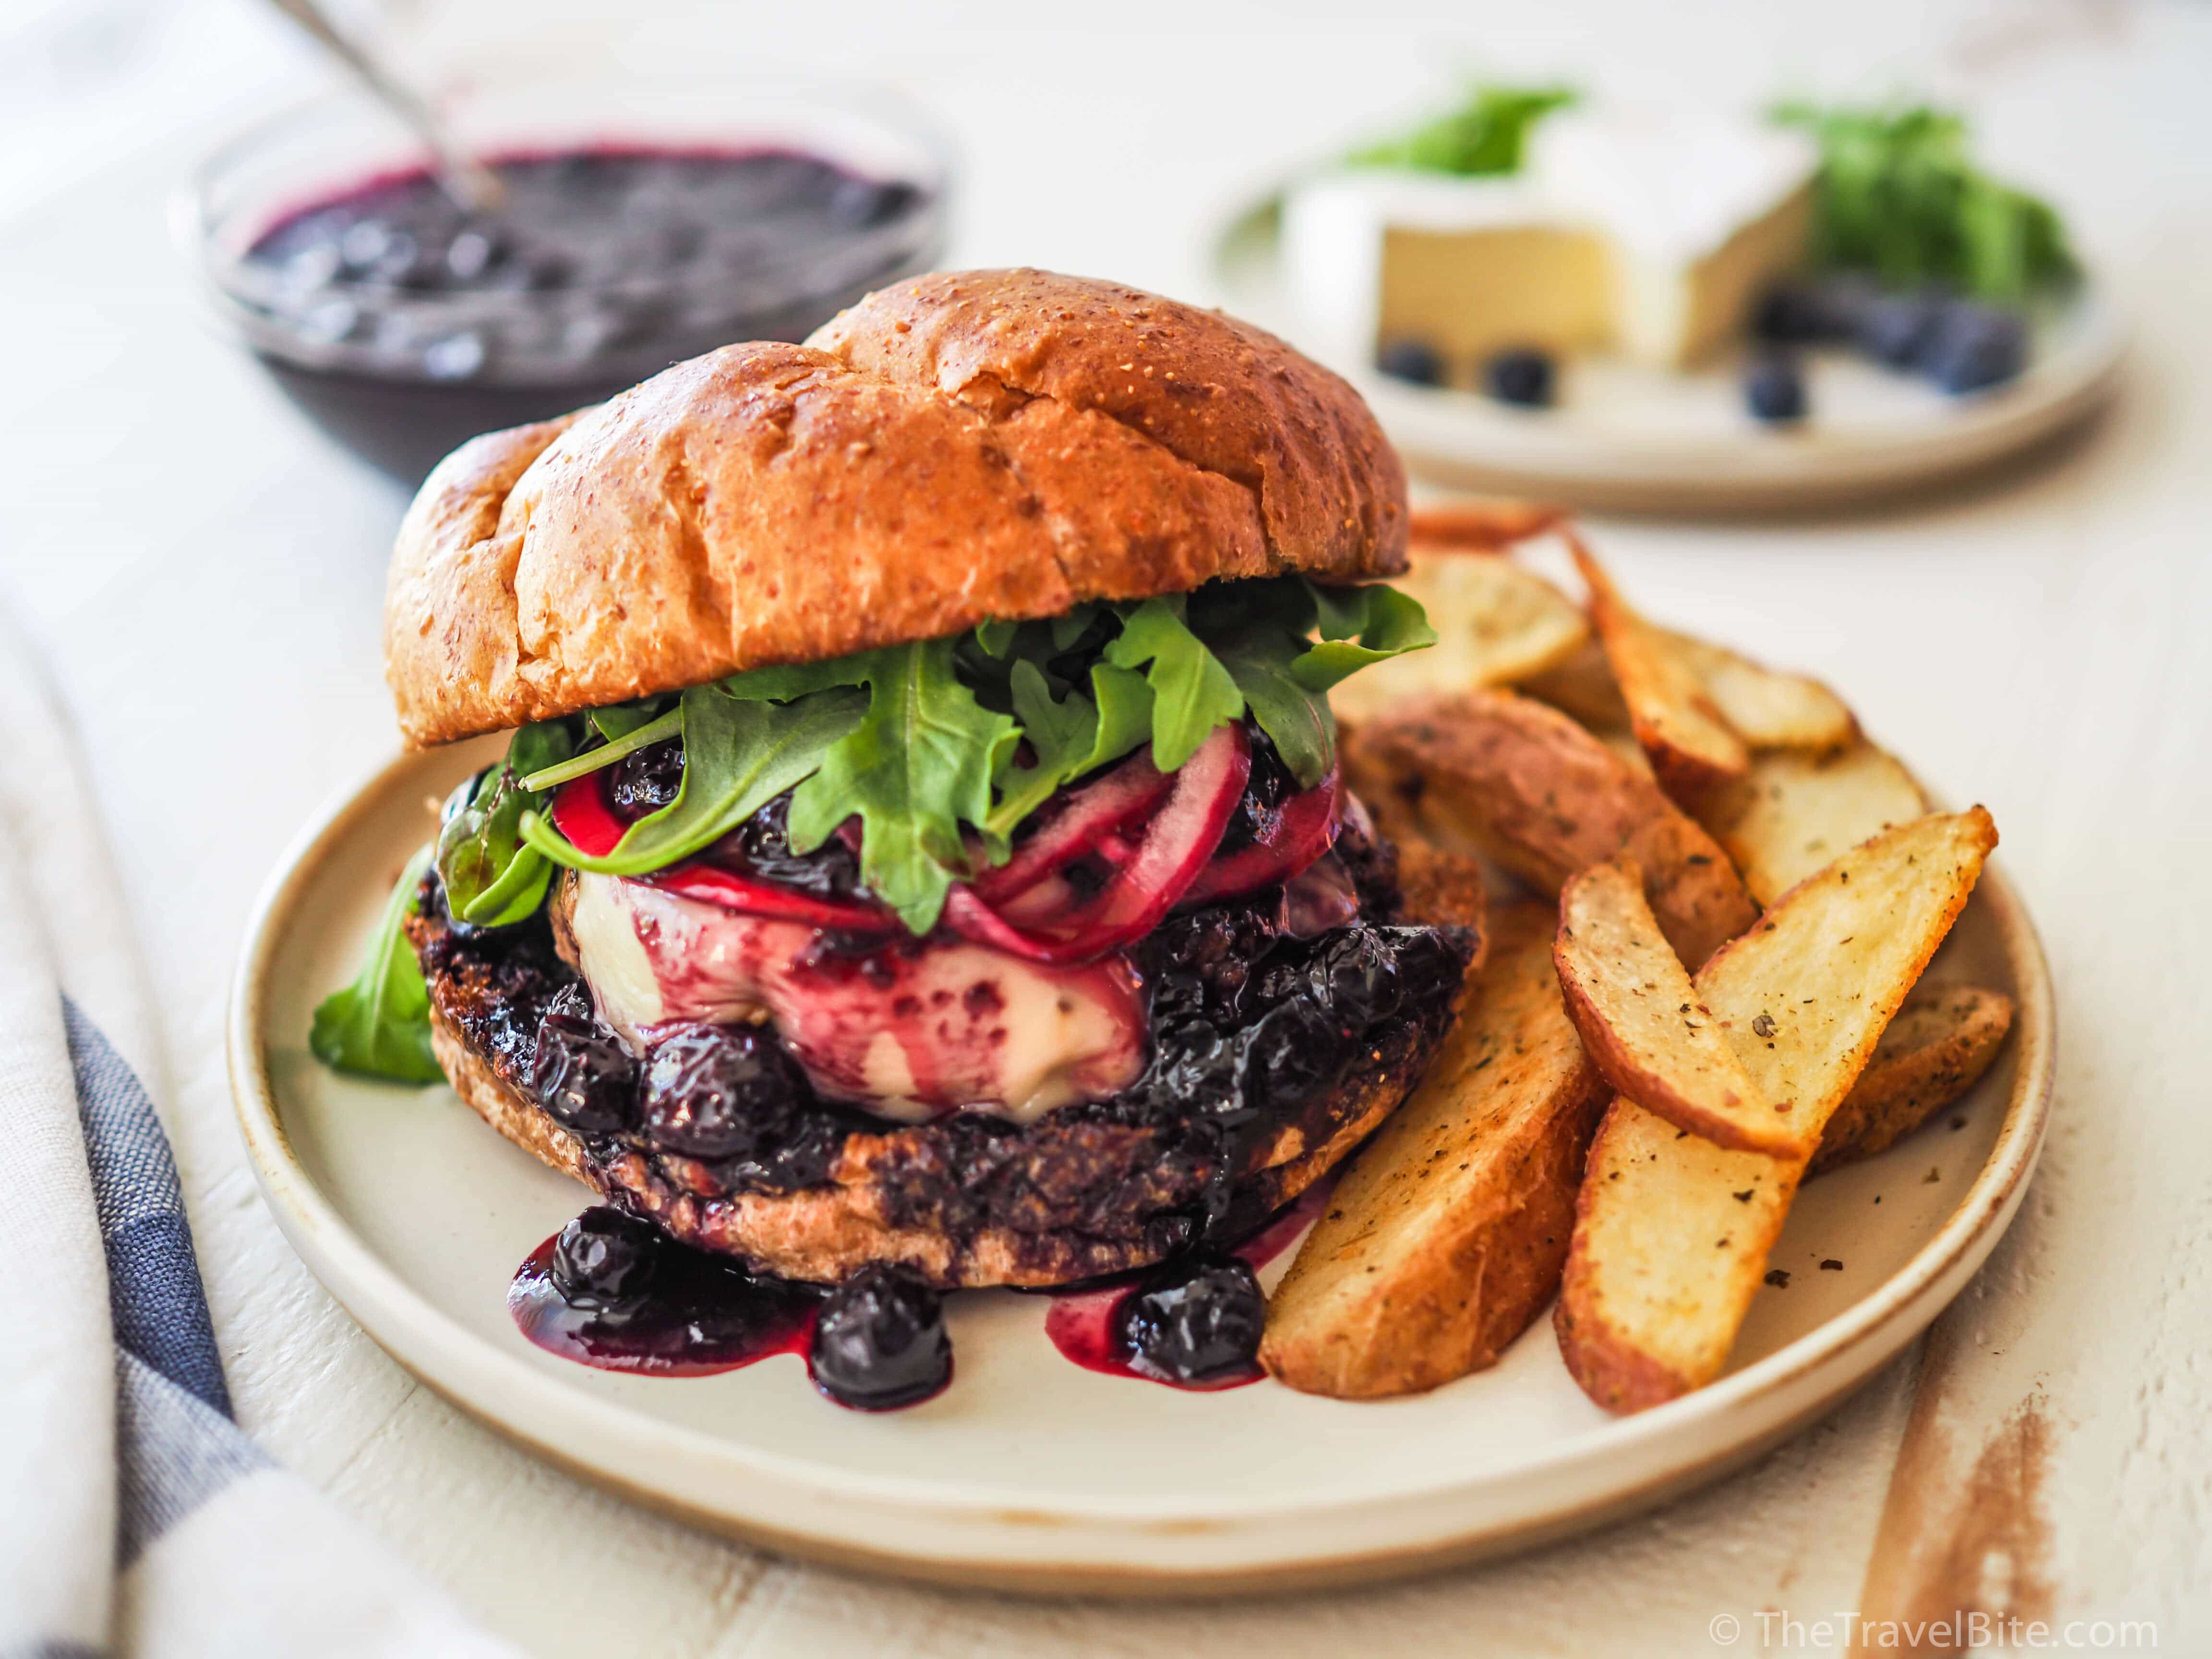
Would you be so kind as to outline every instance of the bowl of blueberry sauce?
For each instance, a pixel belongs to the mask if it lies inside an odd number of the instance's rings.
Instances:
[[[404,129],[356,94],[335,92],[273,118],[225,145],[199,169],[186,204],[185,230],[222,319],[293,403],[338,442],[410,487],[465,438],[596,403],[672,363],[734,341],[800,338],[868,291],[937,264],[947,218],[950,174],[944,149],[918,115],[888,94],[707,80],[647,78],[485,86],[441,101],[450,127],[501,179],[505,198],[496,213],[472,212],[450,198]]]

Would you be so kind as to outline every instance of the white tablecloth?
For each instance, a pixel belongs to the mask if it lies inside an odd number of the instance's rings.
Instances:
[[[384,556],[402,500],[314,436],[209,326],[166,236],[164,203],[191,159],[226,130],[318,76],[282,26],[224,0],[33,2],[0,13],[0,594],[40,644],[82,733],[158,1001],[166,1067],[148,1079],[171,1127],[240,1421],[499,1632],[541,1653],[792,1654],[1684,1652],[1741,1650],[1835,1650],[1869,1576],[1893,1612],[1928,1589],[1890,1572],[1905,1542],[1951,1548],[1950,1586],[1991,1607],[2156,1623],[2164,1651],[2212,1651],[2212,1312],[2203,1253],[2212,1240],[2212,1033],[2197,973],[2212,891],[2212,9],[2083,0],[1571,7],[1366,5],[1351,17],[1216,0],[1114,16],[1136,33],[1042,33],[1012,4],[898,9],[851,0],[783,10],[633,6],[593,25],[579,5],[417,4],[398,9],[418,62],[559,63],[595,27],[639,64],[716,52],[735,66],[839,68],[897,78],[939,112],[965,150],[957,259],[1055,265],[1204,297],[1206,224],[1289,149],[1324,149],[1472,67],[1754,100],[1807,88],[1867,94],[1928,83],[1971,99],[1995,160],[2055,192],[2135,311],[2140,341],[2123,404],[2097,430],[2001,490],[1818,525],[1595,525],[1594,534],[1646,607],[1826,677],[1938,789],[1990,805],[2057,969],[2063,1027],[2058,1109],[2042,1170],[2011,1238],[1944,1326],[1911,1431],[1917,1359],[1748,1472],[1649,1518],[1510,1563],[1366,1593],[1193,1609],[1030,1603],[904,1588],[781,1563],[630,1509],[524,1457],[416,1386],[351,1326],[288,1250],[259,1201],[233,1127],[221,1047],[224,988],[249,902],[282,846],[319,802],[395,745],[375,646]]]

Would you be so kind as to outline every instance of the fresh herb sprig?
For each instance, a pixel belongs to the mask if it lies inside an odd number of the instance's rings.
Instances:
[[[1348,159],[1353,166],[1402,167],[1463,176],[1508,175],[1517,173],[1522,166],[1529,132],[1544,116],[1576,100],[1576,93],[1565,88],[1522,88],[1486,84],[1471,88],[1460,106],[1440,114],[1400,137],[1376,143],[1354,152]]]
[[[2079,273],[2056,210],[2042,200],[1991,178],[1970,160],[1967,125],[1957,113],[1925,106],[1861,107],[1790,103],[1777,107],[1773,119],[1811,134],[1822,155],[1814,226],[1814,258],[1826,266],[1871,270],[1887,286],[1905,289],[1937,283],[1988,301],[2017,304],[2041,289],[2065,284]]]
[[[392,891],[355,981],[323,1000],[314,1010],[309,1037],[310,1050],[321,1062],[340,1072],[414,1084],[436,1083],[443,1078],[431,1046],[428,992],[416,954],[404,932],[404,922],[416,908],[417,890],[434,850],[427,845],[412,859]]]

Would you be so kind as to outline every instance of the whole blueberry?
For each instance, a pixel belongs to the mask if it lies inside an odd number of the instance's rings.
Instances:
[[[1859,317],[1856,337],[1860,348],[1869,356],[1893,368],[1909,368],[1917,362],[1945,305],[1942,295],[1921,293],[1882,295],[1869,301]]]
[[[1946,392],[1956,395],[1988,388],[2018,376],[2027,363],[2028,339],[2025,321],[2018,313],[2001,307],[1961,301],[1945,307],[1921,353],[1921,365],[1932,380]]]
[[[772,1035],[755,1027],[692,1024],[679,1028],[653,1048],[646,1065],[642,1112],[645,1133],[656,1146],[695,1158],[724,1158],[749,1153],[786,1123],[802,1088],[792,1063]]]
[[[672,738],[632,751],[613,764],[609,789],[610,802],[617,815],[629,823],[669,806],[675,800],[682,783],[684,769],[684,750],[682,740]]]
[[[1757,339],[1780,343],[1807,343],[1830,337],[1831,316],[1816,286],[1788,282],[1763,294],[1754,307],[1751,331]]]
[[[1363,1030],[1397,1012],[1401,999],[1397,959],[1383,936],[1375,928],[1356,924],[1334,930],[1320,939],[1308,970],[1314,994],[1351,1030]]]
[[[588,1133],[612,1133],[627,1127],[632,1120],[635,1086],[635,1063],[614,1033],[594,1018],[589,1000],[579,987],[566,987],[548,1006],[538,1029],[532,1077],[532,1086],[544,1110],[564,1127]]]
[[[1445,380],[1445,365],[1438,350],[1426,341],[1413,338],[1401,338],[1384,343],[1376,355],[1376,367],[1380,373],[1395,379],[1425,386],[1441,386]]]
[[[555,1287],[570,1306],[590,1311],[618,1312],[636,1307],[653,1279],[664,1237],[651,1223],[611,1206],[590,1208],[565,1225],[556,1238],[549,1272]]]
[[[1528,349],[1516,349],[1498,352],[1486,362],[1483,372],[1484,386],[1492,397],[1508,404],[1528,407],[1548,407],[1554,400],[1556,374],[1553,359],[1543,351]]]
[[[1248,1370],[1255,1364],[1265,1320],[1265,1300],[1252,1267],[1237,1258],[1201,1254],[1173,1262],[1147,1281],[1129,1299],[1123,1310],[1122,1334],[1132,1368],[1146,1375],[1176,1382],[1204,1382]]]
[[[1798,422],[1807,415],[1808,402],[1802,368],[1796,359],[1784,352],[1768,352],[1755,357],[1742,379],[1747,408],[1753,417],[1764,422],[1778,424]]]
[[[818,1316],[810,1352],[810,1370],[818,1389],[842,1405],[864,1410],[887,1410],[915,1403],[939,1391],[951,1378],[953,1352],[939,1293],[908,1273],[878,1263],[866,1267],[828,1294]]]

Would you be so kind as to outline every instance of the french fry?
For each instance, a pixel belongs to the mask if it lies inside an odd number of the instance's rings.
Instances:
[[[1887,1027],[1850,1094],[1827,1122],[1808,1176],[1885,1152],[1972,1086],[1993,1061],[2011,1027],[2013,1000],[2000,991],[1971,985],[1921,983]]]
[[[1339,714],[1354,719],[1370,717],[1403,697],[1438,690],[1462,690],[1518,679],[1570,658],[1589,637],[1589,623],[1581,608],[1546,579],[1507,558],[1487,553],[1427,550],[1417,544],[1412,568],[1394,584],[1422,604],[1439,636],[1437,646],[1373,665],[1337,688],[1331,696]]]
[[[1726,725],[1753,749],[1785,748],[1827,752],[1844,746],[1857,735],[1856,720],[1847,706],[1828,688],[1809,677],[1769,669],[1727,647],[1671,630],[1657,630],[1688,665]]]
[[[1757,910],[1721,848],[1648,778],[1640,776],[1599,739],[1559,710],[1510,692],[1492,690],[1415,699],[1347,734],[1341,749],[1346,777],[1388,830],[1411,830],[1456,850],[1478,851],[1551,896],[1582,869],[1624,854],[1638,863],[1661,928],[1684,963],[1697,963],[1753,923]]]
[[[1565,510],[1555,505],[1503,498],[1467,499],[1416,507],[1410,511],[1409,536],[1413,544],[1475,551],[1498,552],[1546,532],[1565,520]]]
[[[1469,981],[1469,1005],[1415,1091],[1354,1159],[1269,1304],[1260,1359],[1276,1378],[1304,1392],[1366,1399],[1425,1390],[1492,1364],[1553,1297],[1565,1254],[1583,1158],[1606,1091],[1565,1015],[1550,959],[1555,916],[1550,906],[1524,902],[1494,911],[1489,963]]]
[[[1910,774],[1887,753],[1862,739],[1833,756],[1779,750],[1755,756],[1745,775],[1695,801],[1695,815],[1728,852],[1752,894],[1761,904],[1771,904],[1785,891],[1852,846],[1927,812],[1929,803]]]
[[[1720,1148],[1618,1097],[1601,1121],[1586,1169],[1554,1325],[1569,1370],[1594,1401],[1614,1412],[1638,1411],[1701,1387],[1721,1372],[1806,1168],[1806,1161]],[[1963,907],[1997,837],[1985,810],[1924,817],[1853,848],[1782,897],[1753,929],[1715,955],[1693,981],[1762,1093],[1817,1135],[1850,1090],[1890,1019]]]
[[[1591,867],[1569,880],[1562,892],[1554,958],[1565,1005],[1589,1056],[1613,1087],[1643,1108],[1722,1147],[1801,1158],[1815,1146],[1801,1121],[1764,1096],[1661,932],[1644,896],[1642,874],[1630,860],[1617,860]]]
[[[1567,532],[1568,544],[1589,592],[1590,613],[1636,734],[1662,782],[1672,792],[1690,799],[1746,772],[1751,756],[1744,740],[1729,724],[1674,637],[1644,618],[1621,595],[1609,574],[1577,537]]]

